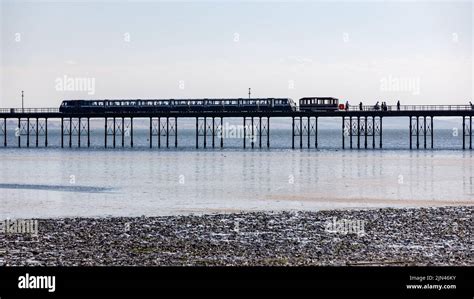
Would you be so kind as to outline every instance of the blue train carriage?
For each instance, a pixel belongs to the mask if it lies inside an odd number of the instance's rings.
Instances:
[[[212,112],[226,111],[231,112],[256,111],[294,111],[296,108],[296,103],[290,98],[260,98],[248,99],[238,98],[232,99],[176,99],[118,100],[109,99],[101,100],[66,100],[61,103],[60,112],[77,113],[82,113],[86,112],[91,113],[117,112],[122,113],[145,112],[185,112],[190,111],[199,112],[203,112],[207,111]]]
[[[341,107],[337,98],[329,97],[304,97],[299,100],[299,107],[300,111],[336,111],[342,108]],[[345,108],[343,107],[342,107],[343,110]]]

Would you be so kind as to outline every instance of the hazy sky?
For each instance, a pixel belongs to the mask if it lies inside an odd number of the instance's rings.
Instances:
[[[123,98],[246,97],[250,86],[254,97],[273,97],[334,96],[349,102],[385,100],[392,103],[399,99],[404,103],[423,104],[465,104],[473,97],[473,2],[375,2],[280,2],[234,1],[226,3],[217,2],[107,1],[1,1],[1,66],[0,107],[19,107],[21,100],[20,91],[25,90],[26,107],[56,107],[62,99]],[[87,82],[90,86],[81,86],[79,81]]]

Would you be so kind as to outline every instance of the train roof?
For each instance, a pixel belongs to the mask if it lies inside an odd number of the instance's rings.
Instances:
[[[322,100],[327,99],[338,100],[338,98],[330,97],[304,97],[299,100],[308,99],[316,99],[320,100],[320,99]]]
[[[65,101],[81,101],[85,102],[96,101],[163,101],[176,100],[181,101],[179,100],[188,101],[210,100],[217,101],[239,100],[267,100],[276,99],[280,100],[285,99],[292,99],[290,98],[172,98],[168,99],[86,99],[88,100],[82,99],[76,99],[62,100]]]

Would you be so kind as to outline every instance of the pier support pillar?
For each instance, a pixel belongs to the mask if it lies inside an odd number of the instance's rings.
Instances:
[[[384,117],[380,116],[379,121],[379,148],[382,149],[383,147],[383,118]]]
[[[215,117],[212,117],[212,148],[215,148]]]
[[[196,150],[199,146],[199,119],[200,118],[196,117],[196,133],[195,137],[196,141]]]
[[[267,117],[267,148],[271,147],[270,146],[270,117]]]
[[[130,120],[130,145],[132,149],[134,145],[133,140],[133,117],[131,117]]]
[[[360,130],[361,132],[360,127],[360,118],[358,115],[357,120],[357,148],[360,149]]]
[[[121,145],[123,149],[125,145],[125,121],[123,116],[121,119],[122,124],[121,122]]]
[[[292,119],[292,149],[296,148],[294,146],[295,130],[295,120],[293,116]]]
[[[222,116],[220,119],[220,146],[222,148],[223,148],[224,134],[223,118]]]
[[[246,127],[246,117],[244,117],[243,120],[243,146],[244,150],[246,147],[246,136],[247,138],[246,134],[247,136]]]
[[[27,149],[29,146],[30,140],[29,136],[30,138],[30,118],[27,118]]]
[[[22,119],[18,118],[18,125],[16,133],[18,141],[18,147],[21,148],[21,130],[22,132],[21,120]]]
[[[302,149],[303,145],[303,126],[302,117],[300,117],[299,120],[299,128],[300,144],[300,149]]]
[[[108,130],[107,125],[107,117],[105,117],[104,120],[104,147],[107,148],[107,134]]]
[[[345,118],[343,115],[342,120],[342,149],[345,149],[345,139],[346,131]]]
[[[90,145],[90,119],[91,118],[87,117],[87,146],[89,149]]]
[[[410,149],[413,149],[413,138],[417,139],[416,140],[416,148],[419,149],[420,147],[420,134],[423,134],[423,148],[426,149],[428,148],[428,135],[430,136],[431,142],[431,148],[433,148],[434,139],[433,134],[433,115],[429,121],[427,119],[428,116],[417,116],[411,117],[410,115],[409,120],[409,126],[410,136],[409,145]],[[420,121],[420,117],[423,119]]]
[[[350,145],[350,149],[354,148],[353,147],[353,127],[352,116],[350,116],[349,119],[349,131]]]
[[[152,123],[153,121],[151,116],[149,119],[149,148],[152,148],[152,143],[153,129],[152,125],[153,125]]]
[[[472,116],[463,116],[463,132],[462,139],[463,139],[462,143],[463,149],[466,149],[466,139],[470,140],[469,141],[469,149],[472,149]]]
[[[0,126],[0,132],[3,137],[4,141],[4,147],[8,146],[7,145],[7,122],[6,118],[4,118]]]
[[[347,117],[343,116],[342,119],[342,144],[344,150],[346,143],[346,138],[348,138],[350,150],[353,148],[353,136],[357,134],[357,148],[360,149],[361,148],[360,139],[363,135],[364,141],[364,149],[369,149],[369,138],[372,137],[372,149],[376,149],[376,137],[379,136],[379,146],[382,147],[382,117],[369,116],[357,117],[357,122],[353,122],[351,116]]]
[[[412,118],[410,115],[409,120],[409,148],[412,149],[412,143],[413,129],[412,122]]]

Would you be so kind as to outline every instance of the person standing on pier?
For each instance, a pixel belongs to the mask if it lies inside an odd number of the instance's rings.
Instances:
[[[360,102],[359,107],[359,108],[362,112],[363,108],[363,104],[364,103]]]
[[[348,111],[349,109],[349,103],[350,102],[346,101],[345,110]]]
[[[399,112],[400,108],[400,102],[398,99],[397,104],[397,109]]]

